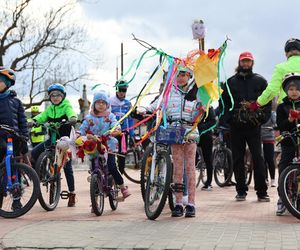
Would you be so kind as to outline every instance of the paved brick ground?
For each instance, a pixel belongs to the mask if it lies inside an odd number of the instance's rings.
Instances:
[[[107,202],[103,216],[98,217],[90,213],[89,186],[86,179],[88,175],[86,171],[76,171],[77,197],[78,201],[75,208],[66,208],[66,201],[61,200],[57,209],[52,212],[46,212],[38,204],[28,213],[20,218],[9,220],[0,218],[0,237],[2,241],[0,248],[9,249],[149,249],[300,249],[300,225],[298,220],[290,215],[279,217],[275,216],[275,210],[277,197],[276,188],[270,188],[269,193],[271,197],[271,203],[260,203],[256,201],[256,196],[252,186],[245,202],[238,202],[234,201],[235,192],[234,187],[219,188],[215,184],[211,192],[197,190],[197,218],[171,218],[169,209],[167,205],[159,218],[155,221],[148,221],[144,213],[143,204],[138,185],[128,182],[132,195],[124,203],[120,203],[117,211],[111,211]]]

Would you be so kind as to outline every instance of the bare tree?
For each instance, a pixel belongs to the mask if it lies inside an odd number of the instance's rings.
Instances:
[[[68,22],[73,12],[76,0],[61,1],[65,3],[59,7],[51,9],[44,13],[43,18],[39,18],[32,14],[32,7],[34,0],[16,0],[12,6],[12,0],[6,0],[5,7],[1,8],[0,13],[0,32],[0,66],[6,65],[18,72],[18,86],[22,82],[20,90],[23,89],[23,94],[29,97],[25,104],[25,108],[43,103],[46,99],[44,94],[45,90],[45,82],[59,82],[64,85],[72,86],[74,89],[78,89],[79,81],[88,77],[87,70],[87,61],[98,64],[100,62],[84,56],[87,51],[85,44],[87,35],[85,29],[76,24]]]

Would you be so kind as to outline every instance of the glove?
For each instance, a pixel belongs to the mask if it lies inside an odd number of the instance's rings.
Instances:
[[[248,107],[250,110],[255,111],[261,106],[255,101],[252,102],[251,101]]]
[[[38,125],[38,123],[34,120],[27,122],[27,126],[28,128],[37,127]]]
[[[291,109],[289,112],[289,116],[293,119],[298,119],[299,117],[299,111],[297,110]]]
[[[69,118],[69,122],[72,126],[76,125],[77,121],[77,117],[71,117]]]

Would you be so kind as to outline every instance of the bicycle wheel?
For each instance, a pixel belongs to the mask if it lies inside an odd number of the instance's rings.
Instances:
[[[138,150],[133,150],[131,149],[127,151],[126,157],[128,160],[131,156],[133,159],[133,168],[131,169],[136,170],[133,172],[139,171],[141,167],[141,163],[142,155]],[[124,174],[126,178],[134,183],[139,184],[140,184],[140,180],[139,178],[140,176],[138,174],[135,178],[135,172],[134,175],[130,175],[129,171],[126,171],[129,169],[125,166],[124,170]]]
[[[110,189],[110,193],[108,194],[109,202],[110,206],[112,210],[116,210],[118,206],[118,202],[117,199],[119,190],[112,176],[109,176],[108,179],[108,181]]]
[[[253,169],[253,162],[252,157],[250,151],[246,151],[245,156],[244,163],[245,161],[245,181],[246,185],[250,185],[252,179]]]
[[[279,193],[283,203],[286,207],[289,212],[298,219],[300,219],[300,165],[298,164],[294,164],[296,165],[291,165],[286,168],[280,175],[279,180]]]
[[[215,181],[218,186],[223,187],[227,185],[227,184],[231,179],[233,172],[232,160],[232,156],[231,152],[228,148],[222,147],[224,148],[219,148],[213,151],[213,161],[214,177]]]
[[[102,215],[104,208],[104,193],[102,179],[98,177],[98,175],[97,174],[93,174],[91,178],[90,187],[90,196],[91,200],[92,208],[95,214],[98,216]]]
[[[147,179],[149,175],[149,171],[151,166],[153,150],[153,146],[151,146],[146,149],[142,159],[141,169],[140,176],[140,187],[143,200],[144,202],[145,200],[145,194]]]
[[[157,218],[161,213],[164,207],[169,191],[171,180],[172,167],[171,162],[170,156],[165,151],[161,151],[157,153],[156,163],[154,170],[154,178],[152,182],[150,179],[151,173],[151,169],[150,167],[149,175],[147,179],[146,189],[145,196],[145,201],[144,205],[145,211],[147,218],[153,220]]]
[[[39,193],[39,182],[38,177],[34,169],[24,164],[18,163],[11,163],[12,183],[12,187],[9,191],[7,187],[7,182],[6,167],[4,162],[0,166],[0,216],[6,218],[15,218],[23,215],[29,211],[34,205],[38,197]]]
[[[40,189],[41,191],[38,199],[41,206],[47,211],[53,211],[57,206],[59,202],[61,189],[61,182],[60,173],[56,173],[56,171],[53,165],[53,160],[49,153],[50,152],[43,152],[39,157],[36,163],[36,171],[38,175],[40,182]]]

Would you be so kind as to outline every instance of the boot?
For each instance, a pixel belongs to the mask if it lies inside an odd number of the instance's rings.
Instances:
[[[69,193],[68,207],[74,207],[76,202],[75,200],[76,194],[74,193]]]

